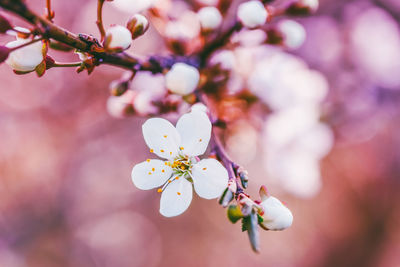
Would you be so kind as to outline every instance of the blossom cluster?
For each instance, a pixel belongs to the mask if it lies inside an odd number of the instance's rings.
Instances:
[[[320,107],[328,90],[327,83],[321,74],[308,68],[304,62],[287,52],[300,48],[306,37],[306,31],[300,23],[293,19],[273,20],[282,16],[310,15],[318,8],[318,0],[299,0],[280,7],[258,0],[245,1],[235,5],[216,0],[198,0],[191,4],[182,1],[128,0],[99,0],[97,10],[97,24],[100,34],[100,38],[82,34],[75,36],[52,24],[54,16],[47,1],[48,15],[44,18],[38,18],[45,27],[26,29],[12,26],[6,18],[0,17],[0,32],[14,36],[15,40],[0,47],[0,58],[13,68],[14,72],[21,74],[36,72],[40,78],[48,69],[58,67],[77,67],[77,73],[86,70],[89,75],[101,64],[115,65],[128,70],[109,85],[110,96],[107,102],[107,109],[112,116],[121,118],[130,115],[151,116],[168,114],[171,119],[179,118],[175,126],[163,118],[149,118],[142,126],[143,135],[150,152],[163,159],[149,159],[134,165],[131,175],[133,183],[137,188],[145,190],[157,188],[161,194],[160,213],[168,218],[179,215],[187,210],[192,200],[193,190],[201,197],[207,199],[219,198],[220,205],[227,208],[228,218],[234,223],[240,220],[244,229],[248,232],[253,249],[258,250],[258,226],[266,230],[282,230],[291,226],[293,219],[291,211],[278,199],[268,194],[264,185],[260,190],[260,200],[254,200],[245,192],[249,179],[247,171],[231,159],[225,150],[222,136],[226,136],[232,124],[239,120],[244,121],[251,126],[262,121],[264,130],[263,143],[268,179],[279,181],[289,192],[305,195],[317,192],[319,180],[319,160],[328,153],[332,142],[332,135],[328,126],[320,122]],[[161,52],[145,60],[131,56],[128,52],[134,50],[133,42],[147,32],[149,28],[154,28],[163,40],[168,51],[168,57]],[[124,25],[112,25],[104,27],[102,17],[103,5],[110,4],[131,16]],[[70,63],[58,63],[47,53],[51,50],[74,51],[79,61]],[[24,3],[16,0],[14,10],[28,9]],[[257,116],[251,112],[257,104],[263,107]],[[249,141],[256,142],[257,137]]]

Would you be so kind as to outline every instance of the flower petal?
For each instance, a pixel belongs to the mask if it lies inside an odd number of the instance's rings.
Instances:
[[[151,118],[144,123],[142,127],[143,135],[146,143],[150,149],[150,151],[155,153],[157,156],[168,159],[173,158],[178,155],[179,148],[180,138],[179,134],[173,125],[168,121],[164,119],[158,118]]]
[[[218,161],[214,159],[204,159],[199,162],[193,165],[192,169],[192,173],[195,191],[200,197],[208,199],[216,198],[220,196],[228,185],[228,173],[224,166]]]
[[[147,160],[134,166],[132,170],[132,180],[135,186],[140,189],[145,190],[153,189],[162,185],[171,177],[172,173],[172,167],[165,165],[165,161],[154,159],[150,160]]]
[[[179,215],[183,213],[189,206],[191,202],[192,198],[192,184],[187,180],[182,177],[176,177],[164,190],[161,196],[160,205],[160,212],[163,216],[167,217],[171,217]]]
[[[176,128],[180,135],[181,139],[181,143],[180,147],[185,155],[192,156],[197,156],[203,154],[207,148],[210,139],[211,133],[211,129],[212,125],[206,113],[199,110],[193,110],[192,112],[185,114],[181,117],[177,123]]]

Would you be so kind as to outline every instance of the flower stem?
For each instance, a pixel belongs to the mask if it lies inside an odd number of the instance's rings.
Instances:
[[[55,62],[52,66],[53,67],[77,67],[81,66],[82,62],[69,62],[63,63],[59,62]]]
[[[104,41],[105,35],[105,30],[103,24],[102,13],[104,2],[106,0],[98,0],[97,5],[97,19],[96,23],[100,33],[101,37],[101,42]]]

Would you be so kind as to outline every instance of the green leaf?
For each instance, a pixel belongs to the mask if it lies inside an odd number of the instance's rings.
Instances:
[[[229,220],[233,223],[235,223],[242,218],[243,218],[243,215],[240,209],[237,205],[230,205],[228,208],[227,213]]]

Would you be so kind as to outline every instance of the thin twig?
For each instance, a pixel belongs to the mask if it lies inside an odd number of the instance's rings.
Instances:
[[[99,30],[101,37],[100,39],[102,43],[103,42],[105,37],[105,30],[103,25],[102,14],[103,7],[105,0],[98,0],[97,5],[97,19],[96,23]]]

